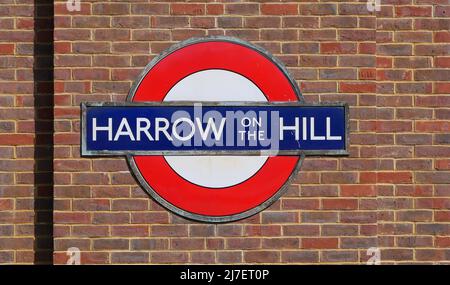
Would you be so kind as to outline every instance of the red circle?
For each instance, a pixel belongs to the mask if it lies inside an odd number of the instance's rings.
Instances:
[[[143,78],[136,90],[132,99],[134,102],[162,101],[171,88],[183,78],[198,71],[212,69],[220,69],[232,71],[248,78],[262,91],[269,101],[298,101],[297,95],[289,79],[277,65],[258,51],[237,43],[222,41],[209,41],[192,44],[181,48],[169,54],[154,65]],[[148,185],[161,197],[175,207],[194,214],[209,216],[228,216],[237,214],[247,211],[260,205],[276,194],[289,177],[300,159],[298,156],[278,156],[270,157],[257,173],[247,180],[239,184],[225,188],[215,189],[195,185],[178,175],[168,164],[163,156],[133,156],[137,168]]]

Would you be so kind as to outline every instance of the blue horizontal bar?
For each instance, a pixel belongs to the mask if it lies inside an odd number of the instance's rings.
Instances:
[[[346,109],[343,105],[332,106],[312,105],[247,105],[237,106],[219,105],[187,106],[171,105],[131,106],[89,105],[84,106],[82,141],[83,155],[110,154],[154,154],[212,153],[239,153],[263,151],[278,151],[282,153],[299,153],[303,151],[336,151],[337,153],[346,151],[347,130]]]

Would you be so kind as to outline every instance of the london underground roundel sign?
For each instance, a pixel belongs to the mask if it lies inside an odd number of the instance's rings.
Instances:
[[[322,104],[305,104],[298,87],[283,65],[266,51],[254,45],[234,38],[224,37],[213,37],[187,40],[173,46],[150,62],[134,83],[125,102],[94,102],[82,104],[82,156],[125,155],[132,171],[139,183],[155,200],[168,209],[180,215],[191,219],[210,222],[226,222],[248,217],[266,208],[280,197],[292,178],[297,173],[305,155],[346,155],[348,147],[348,108],[344,103]]]

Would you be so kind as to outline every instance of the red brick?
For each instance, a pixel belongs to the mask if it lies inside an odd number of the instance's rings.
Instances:
[[[188,230],[187,226],[183,225],[165,225],[163,226],[157,225],[153,226],[151,226],[151,235],[154,236],[171,236],[176,237],[187,236],[188,234]]]
[[[17,238],[6,237],[8,238],[0,238],[0,247],[3,249],[10,249],[14,250],[27,249],[31,249],[33,245],[33,239],[31,238],[21,238],[15,237]]]
[[[215,252],[192,252],[191,255],[191,262],[195,264],[211,264],[215,263]]]
[[[417,199],[416,204],[418,208],[437,209],[446,209],[450,208],[450,199],[440,198],[421,198]]]
[[[112,210],[119,211],[141,211],[148,210],[149,206],[148,201],[148,199],[143,199],[139,200],[135,199],[117,199],[119,200],[114,200],[112,203]]]
[[[0,145],[29,145],[33,144],[34,140],[34,135],[28,134],[0,134]]]
[[[244,236],[280,236],[281,234],[281,226],[277,225],[248,225],[250,226],[245,226],[244,231]],[[192,235],[192,230],[191,233]]]
[[[392,59],[388,57],[381,57],[377,56],[376,63],[377,63],[376,66],[380,68],[388,68],[392,67]]]
[[[336,43],[333,42],[329,43],[321,43],[320,47],[321,47],[321,53],[340,54],[349,54],[356,53],[357,49],[356,44],[352,43]]]
[[[395,7],[395,12],[397,17],[429,17],[432,15],[432,11],[431,7],[409,6],[402,6],[400,7]]]
[[[222,4],[206,4],[206,13],[209,15],[219,15],[224,13],[224,5]]]
[[[324,15],[328,16],[323,18],[325,19],[327,18],[331,15],[337,14],[336,13],[337,9],[336,4],[314,3],[316,4],[300,4],[300,11],[299,11],[301,15]]]
[[[89,213],[83,212],[66,212],[68,213],[61,212],[57,212],[55,213],[54,214],[54,221],[55,223],[76,224],[87,224],[91,222],[91,216]]]
[[[323,199],[322,202],[322,208],[326,210],[346,210],[357,209],[358,207],[358,200],[356,199],[348,199],[340,198],[338,199]]]
[[[424,122],[420,122],[420,121],[415,123],[415,127],[417,131],[422,132],[448,132],[450,129],[450,122],[446,121],[440,121]]]
[[[320,204],[318,199],[286,199],[282,201],[282,209],[293,210],[297,209],[310,210],[319,209]]]
[[[183,238],[185,239],[179,238],[173,238],[175,239],[171,239],[170,248],[176,250],[200,250],[205,249],[205,240],[202,238]]]
[[[322,27],[326,27],[345,28],[356,28],[357,26],[358,18],[356,17],[336,16],[332,16],[328,15],[326,17],[322,17],[321,19],[321,23]],[[306,9],[315,10],[316,8],[317,10],[316,5],[307,5],[310,7],[306,8],[301,7],[301,10]]]
[[[263,223],[294,223],[298,221],[298,217],[297,213],[293,212],[265,212],[263,213],[262,214],[262,219]]]
[[[437,17],[448,17],[448,16],[450,13],[450,7],[448,6],[434,6],[434,16]]]
[[[412,181],[412,173],[410,172],[379,172],[377,175],[377,182],[380,183],[411,183]]]
[[[177,4],[173,3],[175,4],[171,4],[171,14],[176,15],[200,15],[205,13],[205,5],[203,4],[195,4],[191,3],[187,4]]]
[[[353,262],[351,263],[357,262],[358,258],[358,254],[357,251],[344,251],[338,250],[340,251],[323,251],[321,257],[321,261],[328,262],[336,262],[340,263],[347,262]]]
[[[144,237],[149,235],[149,228],[148,226],[136,225],[127,225],[125,226],[112,226],[111,228],[111,232],[112,236],[121,237]]]
[[[314,263],[319,261],[318,251],[283,251],[282,253],[281,260],[282,262],[291,263]]]
[[[438,247],[445,248],[449,248],[450,246],[450,237],[435,237],[435,245]]]
[[[450,170],[450,159],[440,159],[435,161],[435,169],[440,170]]]
[[[275,263],[280,262],[280,252],[274,251],[247,251],[245,252],[244,253],[244,260],[245,262],[254,263]]]
[[[168,251],[164,252],[151,252],[150,255],[150,261],[153,263],[186,263],[188,260],[188,253],[186,252],[173,252]]]
[[[337,39],[336,36],[336,31],[332,29],[325,29],[321,30],[303,30],[299,31],[299,38],[305,41],[333,41]]]
[[[226,240],[226,248],[229,249],[241,249],[239,250],[248,249],[257,249],[261,247],[261,240],[258,238],[230,238]]]
[[[134,180],[133,176],[128,173],[117,172],[113,172],[110,176],[111,176],[111,184],[120,185],[127,185],[134,184],[135,180]]]
[[[416,172],[416,182],[419,183],[427,183],[442,184],[446,184],[450,183],[450,172],[446,172],[443,171],[439,172]]]
[[[150,25],[150,20],[148,16],[115,16],[114,18],[113,16],[111,23],[112,27],[117,28],[148,28]],[[158,23],[157,19],[155,23]],[[153,18],[152,18],[152,24],[153,22]]]
[[[129,223],[130,218],[128,213],[94,213],[93,218],[93,224],[118,224]]]
[[[13,210],[14,206],[14,200],[10,199],[0,199],[0,211],[4,211]]]
[[[139,15],[164,15],[169,14],[169,4],[163,3],[135,3],[137,4],[132,3],[131,6],[131,10],[132,14]]]
[[[140,264],[144,263],[144,264],[149,262],[149,253],[147,252],[113,252],[111,255],[111,262],[115,264]]]
[[[110,205],[110,201],[107,199],[78,199],[73,201],[73,207],[72,205],[73,210],[78,211],[96,211],[109,210],[111,209]]]
[[[14,54],[15,45],[11,43],[3,43],[1,44],[0,45],[0,54],[5,55],[9,54],[10,55]]]
[[[262,244],[262,248],[269,249],[287,249],[291,248],[292,249],[299,248],[300,243],[298,238],[270,238],[268,239],[263,239]]]
[[[450,220],[450,211],[438,211],[436,212],[435,213],[435,220],[438,222],[449,222]]]
[[[220,236],[225,236],[223,237],[230,236],[242,236],[242,226],[240,225],[218,225],[216,231],[217,229],[217,234]]]
[[[220,263],[239,263],[243,261],[242,252],[240,251],[219,251],[221,252],[217,252],[217,261]]]
[[[342,185],[341,187],[340,194],[345,197],[373,197],[377,195],[376,188],[372,185]]]
[[[416,259],[419,261],[441,261],[445,259],[445,253],[443,250],[439,249],[417,249],[416,252]]]
[[[305,223],[332,223],[337,221],[338,219],[337,212],[305,212],[301,214],[301,221]]]
[[[375,85],[371,83],[360,83],[354,82],[352,83],[340,83],[339,85],[339,89],[341,92],[356,93],[374,93],[375,91]]]
[[[269,4],[263,3],[265,4],[261,4],[261,13],[264,15],[296,15],[298,12],[298,5],[296,4]]]
[[[338,238],[302,238],[301,241],[301,247],[305,249],[332,249],[337,248],[338,244]]]
[[[143,239],[133,239],[130,241],[132,250],[161,250],[168,249],[169,245],[168,239],[157,239],[153,238],[149,239],[150,238],[147,238]]]
[[[358,30],[348,29],[350,30],[340,30],[338,34],[339,36],[339,40],[344,41],[374,41],[375,37],[375,32],[372,30],[366,30],[362,32]]]
[[[397,160],[396,163],[396,169],[399,170],[431,170],[432,162],[431,160],[423,159],[406,159],[404,160]]]
[[[169,222],[169,217],[167,213],[165,212],[139,212],[135,213],[132,213],[131,218],[131,223],[142,224],[168,224]]]
[[[214,28],[216,24],[215,19],[212,17],[196,17],[191,19],[191,26],[194,28]],[[210,30],[209,32],[211,32]]]
[[[425,157],[447,157],[450,152],[450,147],[442,146],[416,146],[416,153],[418,156]]]
[[[450,42],[450,32],[446,31],[436,31],[434,34],[434,42]]]
[[[92,248],[95,250],[124,250],[129,249],[129,240],[123,239],[107,239],[101,238],[103,239],[94,239]]]

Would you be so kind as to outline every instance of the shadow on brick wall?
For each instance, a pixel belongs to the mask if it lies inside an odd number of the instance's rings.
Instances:
[[[34,157],[35,162],[34,173],[34,183],[35,187],[34,198],[35,223],[34,264],[52,264],[53,246],[53,132],[53,121],[54,91],[53,82],[54,78],[53,63],[54,46],[53,45],[53,33],[54,29],[53,18],[53,0],[35,0],[34,3],[34,63],[33,68],[34,90],[35,128],[35,134]]]

